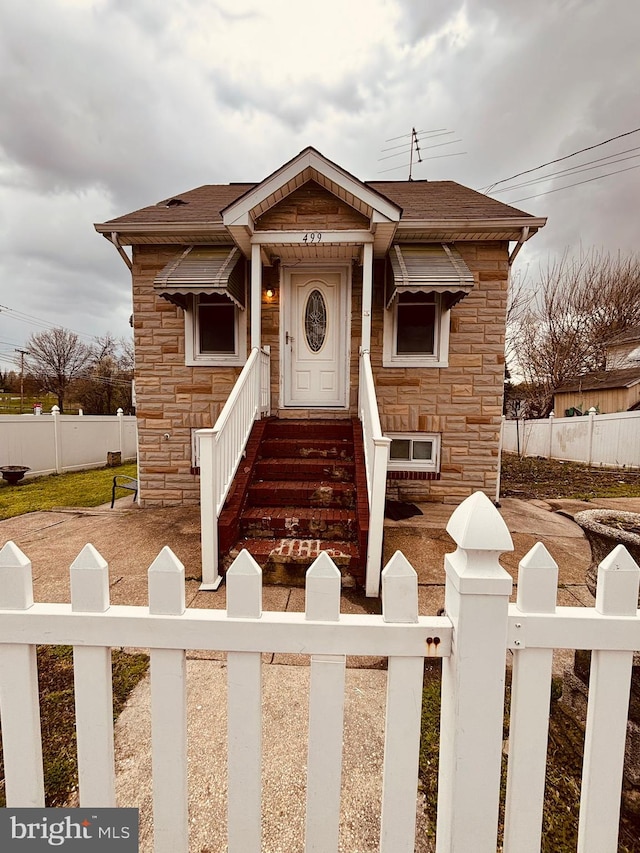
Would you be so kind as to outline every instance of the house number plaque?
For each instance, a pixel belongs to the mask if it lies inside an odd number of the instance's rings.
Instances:
[[[317,243],[321,242],[322,238],[322,232],[309,232],[304,234],[302,241],[305,243]]]

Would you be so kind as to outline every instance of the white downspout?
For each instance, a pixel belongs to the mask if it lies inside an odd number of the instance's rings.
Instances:
[[[509,256],[508,263],[509,267],[511,267],[517,255],[524,244],[529,238],[530,226],[526,226],[522,228],[521,235],[516,245],[513,250]]]
[[[123,248],[119,241],[118,233],[114,231],[110,234],[107,238],[116,248],[119,254],[120,254],[128,268],[131,272],[133,266],[132,261],[126,253]]]

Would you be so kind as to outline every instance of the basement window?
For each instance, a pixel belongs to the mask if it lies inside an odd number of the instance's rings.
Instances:
[[[407,471],[411,470],[437,472],[440,466],[440,434],[408,433],[391,433],[387,434],[391,441],[388,464],[388,469]]]

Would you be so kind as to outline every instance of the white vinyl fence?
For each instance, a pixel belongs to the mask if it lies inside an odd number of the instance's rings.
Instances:
[[[617,837],[633,650],[640,650],[640,616],[636,610],[640,570],[621,545],[600,565],[595,608],[556,607],[557,565],[540,543],[520,562],[516,604],[509,603],[513,579],[499,564],[500,553],[513,550],[511,536],[498,512],[485,495],[477,492],[454,511],[447,528],[458,549],[445,557],[446,617],[418,617],[417,574],[398,551],[382,572],[383,616],[340,614],[340,572],[324,553],[307,572],[306,613],[262,612],[261,571],[247,552],[242,552],[227,573],[227,610],[185,608],[185,568],[166,547],[149,569],[149,607],[110,606],[107,563],[87,544],[71,567],[71,604],[33,604],[30,560],[11,542],[0,551],[0,707],[8,807],[43,807],[44,799],[35,643],[74,645],[80,806],[115,806],[114,753],[109,647],[150,647],[154,841],[156,853],[187,853],[189,846],[185,648],[228,652],[228,809],[226,817],[229,853],[259,853],[261,846],[261,652],[304,653],[311,657],[306,804],[306,851],[338,851],[346,654],[388,657],[386,725],[379,850],[388,853],[414,851],[423,668],[425,655],[443,658],[437,853],[496,853],[506,653],[513,652],[513,667],[504,853],[532,853],[540,851],[553,648],[593,649],[578,830],[580,853],[616,853]],[[207,821],[217,817],[207,805]]]
[[[583,417],[558,418],[551,415],[548,419],[530,420],[503,420],[503,451],[518,452],[525,456],[537,456],[584,463],[597,466],[622,467],[640,467],[640,411],[600,414],[592,413]]]
[[[106,465],[108,452],[121,452],[122,461],[137,459],[137,433],[135,416],[125,416],[120,408],[116,416],[95,416],[61,415],[55,406],[51,414],[38,416],[30,415],[0,415],[0,465],[22,465],[31,469],[26,476],[31,476],[77,470]]]

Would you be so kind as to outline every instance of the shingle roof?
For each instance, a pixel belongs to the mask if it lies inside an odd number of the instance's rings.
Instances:
[[[561,392],[601,390],[630,387],[640,382],[640,367],[629,368],[605,371],[574,378],[564,383],[557,390]]]
[[[378,181],[366,182],[367,186],[384,195],[403,209],[402,220],[443,219],[477,218],[481,219],[523,217],[531,215],[453,181]]]
[[[402,221],[420,220],[501,219],[530,217],[529,214],[452,181],[378,181],[365,182],[366,186],[403,208]],[[198,223],[222,224],[220,211],[258,184],[252,183],[236,183],[220,185],[206,185],[177,195],[108,221],[105,225],[113,226],[114,231],[128,225]],[[174,204],[168,204],[173,199],[179,200]]]

